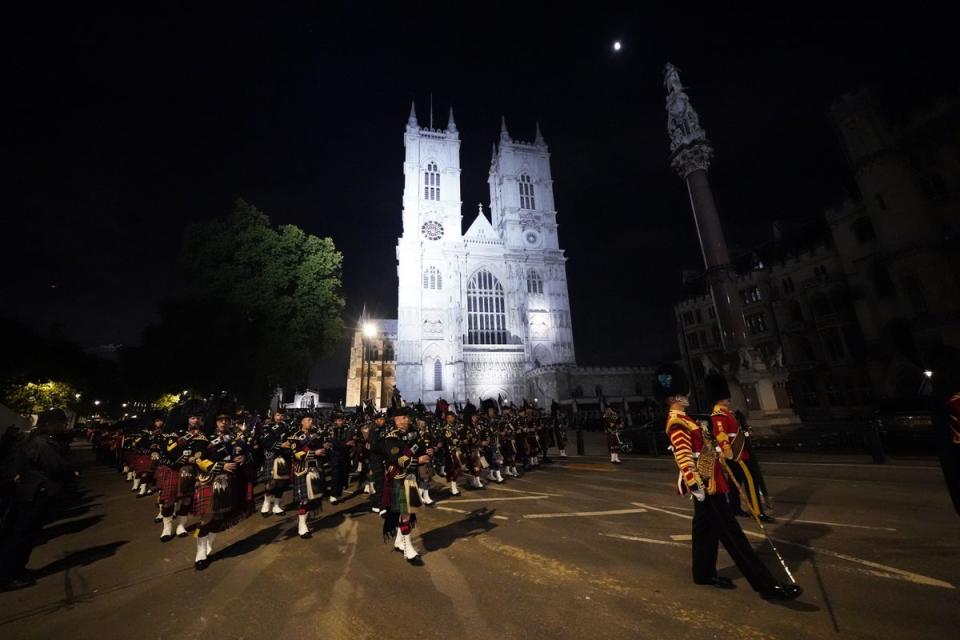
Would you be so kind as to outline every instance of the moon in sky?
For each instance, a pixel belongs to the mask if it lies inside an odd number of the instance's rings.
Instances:
[[[613,43],[613,47],[614,51],[620,51],[622,47],[622,43],[618,40]]]

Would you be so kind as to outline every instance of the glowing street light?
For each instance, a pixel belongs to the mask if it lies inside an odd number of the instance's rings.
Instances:
[[[78,400],[80,400],[81,396],[80,392],[75,394],[75,399]]]
[[[933,377],[933,371],[931,370],[924,370],[923,373],[924,376],[929,379]]]
[[[128,403],[124,402],[122,405],[123,408],[126,408],[128,405]]]
[[[95,406],[99,406],[101,403],[101,401],[97,400],[95,400],[94,403]]]
[[[377,330],[376,325],[371,322],[366,322],[363,326],[363,332],[364,336],[368,338],[372,338],[376,336]]]

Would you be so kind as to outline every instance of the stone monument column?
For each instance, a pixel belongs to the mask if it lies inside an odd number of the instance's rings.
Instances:
[[[670,139],[671,167],[686,183],[703,256],[707,281],[717,314],[723,353],[714,368],[729,379],[733,406],[747,412],[752,426],[763,430],[777,427],[792,428],[800,422],[790,407],[779,406],[774,387],[785,384],[788,375],[785,369],[772,370],[748,344],[745,322],[742,313],[735,269],[731,261],[708,177],[713,150],[680,81],[678,70],[667,62],[665,73],[667,124]]]
[[[666,103],[671,154],[671,167],[686,183],[706,269],[706,277],[717,313],[724,351],[736,352],[746,345],[746,332],[736,285],[736,274],[731,262],[709,181],[708,172],[713,150],[680,81],[677,69],[668,62],[665,74],[665,85],[668,92]]]

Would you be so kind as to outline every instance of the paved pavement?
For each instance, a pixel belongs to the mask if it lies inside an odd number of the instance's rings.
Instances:
[[[25,638],[131,639],[168,638],[357,638],[409,636],[419,638],[684,638],[925,638],[954,636],[960,617],[960,524],[944,491],[939,470],[931,460],[878,466],[851,461],[795,462],[784,454],[764,465],[779,522],[769,527],[790,570],[807,592],[796,602],[776,605],[757,598],[722,550],[719,569],[737,582],[734,592],[695,586],[690,582],[690,502],[673,494],[674,467],[670,458],[629,458],[618,468],[595,456],[568,458],[501,485],[446,498],[423,514],[414,541],[424,553],[425,567],[410,567],[382,541],[379,517],[364,510],[362,494],[312,521],[313,540],[296,538],[296,517],[262,519],[259,514],[218,537],[213,564],[203,573],[192,568],[195,545],[192,537],[161,544],[151,499],[134,499],[115,471],[88,465],[81,500],[47,529],[48,540],[35,550],[30,566],[40,578],[37,587],[0,595],[0,637],[6,640]],[[742,522],[771,566],[776,562],[754,524]],[[432,495],[447,496],[441,484]]]

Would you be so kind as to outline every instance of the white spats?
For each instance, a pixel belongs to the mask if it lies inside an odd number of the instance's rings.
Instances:
[[[161,536],[161,541],[165,542],[170,540],[173,536],[173,516],[169,517],[163,517],[162,520],[163,524]]]
[[[559,452],[559,457],[562,458],[567,458],[567,455],[565,449],[560,449]]]
[[[206,561],[208,556],[207,549],[208,536],[206,536],[197,538],[197,547],[195,559],[195,564],[199,567],[200,564]]]
[[[404,552],[404,543],[403,536],[398,527],[394,545],[394,549],[400,552]]]
[[[271,509],[272,503],[272,497],[268,494],[264,493],[262,506],[260,511],[263,516],[269,515]]]
[[[149,489],[149,485],[146,483],[141,483],[139,489],[139,491],[138,495],[142,497],[147,495],[150,493]]]
[[[185,537],[189,534],[186,528],[186,525],[187,516],[178,516],[178,522],[176,532],[177,537]]]
[[[286,513],[283,509],[280,504],[280,498],[276,497],[271,497],[271,502],[272,506],[271,509],[271,513],[275,515],[283,515]]]
[[[307,522],[307,514],[298,514],[298,535],[303,538],[310,537],[310,531]]]
[[[217,534],[213,533],[209,533],[206,537],[206,552],[208,559],[213,553],[213,545]]]
[[[158,508],[158,512],[154,519],[155,524],[156,523],[160,523],[161,522],[163,518],[162,511],[162,506],[161,504]]]
[[[133,481],[133,485],[131,489],[132,492],[136,492],[140,489],[141,482],[140,478],[136,477],[135,477]]]
[[[449,483],[449,487],[451,495],[456,496],[460,495],[460,491],[458,489],[456,481],[450,481]]]
[[[401,534],[403,542],[404,557],[409,560],[415,558],[419,555],[414,546],[410,537],[410,534]]]
[[[429,489],[419,489],[418,491],[422,501],[426,505],[431,505],[435,502],[430,498],[429,493]]]

